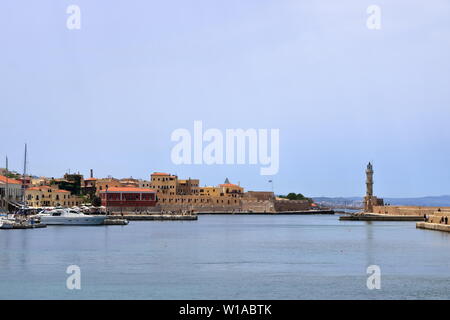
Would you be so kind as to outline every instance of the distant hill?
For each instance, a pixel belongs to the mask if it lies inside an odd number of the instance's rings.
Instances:
[[[443,195],[441,196],[432,196],[413,198],[385,198],[385,203],[387,203],[393,205],[400,205],[423,206],[450,206],[450,195]]]
[[[446,206],[450,207],[450,195],[444,195],[440,196],[430,196],[411,198],[383,198],[386,204],[394,205],[417,206],[442,206],[442,207]],[[329,206],[334,206],[332,205],[340,206],[345,205],[350,206],[354,206],[362,204],[363,197],[313,197],[313,200],[317,203],[322,203]]]

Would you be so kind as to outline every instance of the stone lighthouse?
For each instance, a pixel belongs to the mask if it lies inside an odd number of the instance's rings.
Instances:
[[[366,173],[366,196],[368,197],[372,197],[373,195],[373,173],[374,173],[372,164],[369,162],[367,166]]]
[[[366,169],[366,195],[364,199],[364,211],[367,212],[373,212],[373,207],[374,203],[375,205],[377,204],[377,200],[373,195],[373,173],[374,173],[372,164],[369,162]]]

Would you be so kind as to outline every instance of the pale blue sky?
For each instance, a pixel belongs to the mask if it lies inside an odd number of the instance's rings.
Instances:
[[[186,1],[108,1],[104,0],[38,1],[2,0],[0,4],[0,97],[2,138],[0,142],[0,156],[9,155],[11,167],[21,170],[24,141],[29,144],[29,170],[36,175],[61,176],[69,169],[87,174],[92,167],[97,176],[107,176],[148,178],[151,171],[169,171],[183,177],[198,177],[202,184],[219,184],[227,177],[250,190],[270,189],[269,179],[273,179],[276,193],[301,192],[307,195],[346,196],[364,194],[364,167],[369,160],[375,164],[375,193],[381,196],[412,196],[450,194],[450,124],[450,2],[446,0],[414,1],[316,0],[306,1],[268,0]],[[260,166],[175,166],[170,159],[170,133],[177,128],[192,129],[194,120],[202,120],[205,128],[280,128],[280,171],[272,178],[258,175]],[[366,9],[373,3],[382,8],[382,30],[376,31],[366,28]],[[75,3],[81,7],[81,30],[70,31],[66,27],[66,7]]]

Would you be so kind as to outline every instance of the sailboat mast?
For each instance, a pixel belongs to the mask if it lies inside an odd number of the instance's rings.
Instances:
[[[22,198],[23,206],[26,207],[25,196],[25,190],[26,184],[25,186],[26,180],[26,174],[27,156],[27,144],[25,144],[24,164],[24,165],[22,181]]]
[[[5,198],[7,205],[8,205],[9,194],[8,173],[8,158],[6,155],[6,165],[5,169],[6,181]]]

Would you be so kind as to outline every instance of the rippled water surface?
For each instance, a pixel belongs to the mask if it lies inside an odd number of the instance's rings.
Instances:
[[[46,299],[50,298],[67,299],[419,299],[450,299],[450,233],[415,229],[415,222],[340,222],[337,216],[259,216],[201,215],[198,221],[174,222],[132,222],[126,226],[71,227],[51,227],[33,230],[0,230],[0,298]],[[366,270],[368,265],[378,265],[381,269],[381,290],[368,290],[366,284],[367,276]],[[68,265],[78,265],[81,269],[81,290],[67,290],[66,285]]]

